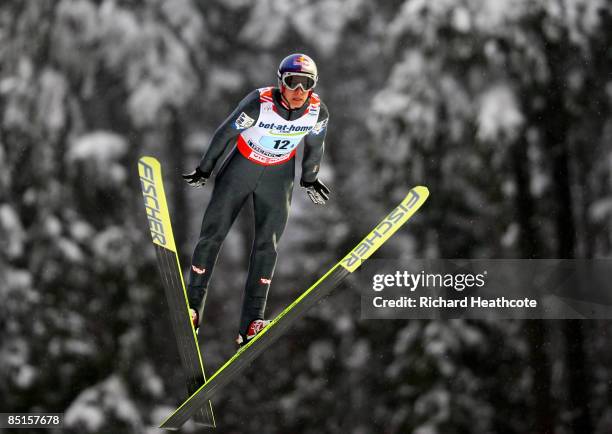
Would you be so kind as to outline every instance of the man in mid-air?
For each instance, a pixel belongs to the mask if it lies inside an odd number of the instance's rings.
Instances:
[[[201,321],[209,283],[221,246],[237,215],[247,200],[252,201],[254,208],[255,236],[252,248],[237,341],[241,347],[247,343],[270,322],[264,320],[264,310],[277,259],[277,247],[287,221],[293,191],[296,151],[303,138],[304,148],[300,185],[305,188],[312,202],[321,206],[328,200],[330,191],[318,178],[328,120],[328,110],[314,90],[318,80],[317,66],[310,57],[300,53],[287,56],[280,64],[277,73],[279,86],[257,89],[246,96],[216,131],[204,156],[194,171],[183,176],[191,186],[200,187],[206,183],[220,157],[229,146],[234,147],[217,172],[213,193],[203,218],[200,237],[193,254],[188,289],[188,298],[193,325],[197,328]]]

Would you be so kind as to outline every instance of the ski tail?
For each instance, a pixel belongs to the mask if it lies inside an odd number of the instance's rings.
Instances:
[[[295,321],[303,316],[305,312],[324,298],[378,249],[421,207],[428,197],[430,191],[425,187],[419,186],[412,189],[400,204],[390,213],[348,254],[286,308],[265,328],[211,376],[207,382],[203,385],[160,424],[160,428],[171,429],[178,429],[210,398],[235,378],[254,360],[273,343],[286,332]]]
[[[186,379],[188,393],[192,394],[206,381],[203,362],[196,335],[190,319],[188,302],[177,250],[174,239],[164,188],[160,163],[153,157],[142,157],[139,161],[138,167],[147,218],[156,254],[159,269],[168,305],[173,332],[177,343],[182,366]],[[211,401],[195,414],[196,422],[211,427],[215,427],[215,421]]]

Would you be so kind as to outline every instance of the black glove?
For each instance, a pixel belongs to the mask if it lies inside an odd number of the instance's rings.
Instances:
[[[190,185],[194,187],[201,187],[205,185],[210,175],[209,173],[202,172],[198,166],[193,172],[186,174],[182,175],[183,179]]]
[[[324,205],[329,198],[330,191],[328,187],[319,180],[318,179],[313,182],[308,182],[301,179],[300,185],[305,188],[312,202],[318,205]]]

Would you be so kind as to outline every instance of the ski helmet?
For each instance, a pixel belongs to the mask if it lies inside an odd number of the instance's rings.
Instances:
[[[316,85],[318,78],[317,68],[315,62],[307,55],[300,53],[295,53],[284,58],[281,62],[278,68],[277,75],[279,83],[279,87],[287,87],[293,90],[299,86],[305,91],[311,91]]]

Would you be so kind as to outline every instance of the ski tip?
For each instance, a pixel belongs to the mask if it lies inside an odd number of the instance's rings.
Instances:
[[[139,159],[139,163],[143,163],[150,166],[160,166],[160,164],[158,160],[154,157],[150,156],[141,156]]]
[[[418,185],[420,186],[416,186],[412,189],[420,196],[427,197],[429,196],[429,190],[426,186],[422,186]]]
[[[353,272],[395,233],[403,224],[409,220],[412,216],[423,204],[429,195],[429,190],[423,186],[416,186],[409,191],[407,195],[399,205],[376,226],[368,236],[341,260],[339,264],[350,272]]]

